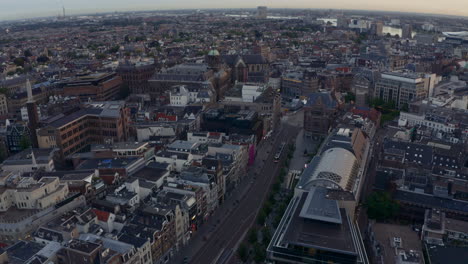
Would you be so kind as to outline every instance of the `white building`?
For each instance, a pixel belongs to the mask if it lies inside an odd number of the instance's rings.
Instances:
[[[155,154],[155,158],[156,162],[166,163],[170,164],[175,171],[180,172],[182,171],[184,167],[186,167],[190,165],[193,159],[193,155],[189,153],[184,153],[169,151],[160,151]]]
[[[453,133],[456,128],[456,124],[444,121],[440,122],[440,120],[436,119],[429,118],[426,114],[420,114],[412,113],[400,112],[399,123],[400,126],[410,126],[412,127],[418,125],[425,126],[431,130]]]
[[[153,125],[146,127],[137,127],[136,130],[137,136],[137,140],[140,142],[147,141],[149,140],[151,136],[164,137],[174,137],[176,136],[176,132],[175,128],[171,126],[160,125],[156,125],[152,126]]]
[[[265,88],[264,86],[253,85],[249,85],[245,84],[242,87],[242,101],[244,102],[248,102],[252,103],[264,92]]]
[[[37,181],[29,177],[23,178],[20,176],[12,173],[8,173],[2,177],[0,184],[3,187],[0,193],[0,212],[6,212],[10,207],[14,206],[19,209],[44,209],[54,205],[58,202],[63,200],[69,195],[68,185],[59,183],[59,177],[43,177]]]
[[[201,90],[197,88],[190,88],[183,85],[179,85],[175,90],[170,92],[170,104],[174,106],[185,106],[194,103],[201,103],[210,102],[211,98],[211,93],[208,89],[204,90]]]
[[[361,32],[363,32],[367,31],[370,27],[371,22],[367,20],[359,19],[351,19],[350,23],[349,23],[348,27],[352,29],[357,29]]]
[[[188,132],[187,135],[187,140],[191,142],[206,143],[222,143],[225,133],[215,132]]]

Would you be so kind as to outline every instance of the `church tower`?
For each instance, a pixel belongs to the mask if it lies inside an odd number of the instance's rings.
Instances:
[[[29,80],[30,79],[27,79],[26,86],[28,99],[26,105],[28,114],[31,143],[33,148],[38,148],[38,145],[37,134],[36,130],[39,126],[39,119],[37,110],[37,106],[33,97],[31,84]]]
[[[215,49],[213,49],[209,51],[206,57],[206,61],[207,61],[209,67],[215,72],[217,72],[219,69],[221,62],[221,57],[219,51]]]

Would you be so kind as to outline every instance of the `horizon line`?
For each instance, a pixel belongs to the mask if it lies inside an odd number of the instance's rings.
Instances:
[[[94,16],[102,14],[118,13],[147,12],[169,12],[173,11],[214,10],[256,10],[257,7],[240,7],[236,8],[185,8],[151,9],[143,10],[145,9],[121,9],[102,11],[91,12],[87,11],[79,12],[79,11],[66,16],[67,17],[85,16],[89,15]],[[377,9],[352,9],[322,8],[306,8],[284,7],[286,8],[278,7],[268,7],[269,10],[281,9],[282,10],[286,9],[291,10],[328,10],[346,12],[346,11],[357,12],[372,12],[387,13],[404,14],[408,15],[413,14],[421,15],[438,16],[444,16],[454,18],[468,19],[468,15],[461,15],[442,13],[432,13],[412,11],[383,10]],[[60,17],[59,11],[56,15],[52,15],[36,16],[33,15],[22,18],[0,19],[0,23],[7,22],[17,22],[27,20],[45,19],[54,18]]]

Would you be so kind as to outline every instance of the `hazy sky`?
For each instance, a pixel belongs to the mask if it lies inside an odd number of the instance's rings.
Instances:
[[[190,8],[253,8],[259,5],[265,5],[269,7],[296,8],[318,8],[351,9],[385,10],[413,12],[435,13],[468,16],[468,0],[324,0],[237,0],[233,1],[219,0],[0,0],[0,20],[49,15],[56,15],[61,13],[62,1],[68,14],[73,14],[91,12],[132,10],[148,10],[167,9]]]

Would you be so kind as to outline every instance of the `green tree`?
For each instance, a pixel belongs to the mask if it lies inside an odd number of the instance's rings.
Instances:
[[[272,193],[270,193],[268,200],[270,203],[270,204],[274,205],[276,202],[275,195],[272,191]]]
[[[145,41],[146,40],[146,36],[137,36],[134,41],[137,42],[141,41]]]
[[[37,60],[38,63],[43,63],[41,64],[48,62],[49,60],[49,58],[47,56],[43,55],[42,55],[38,57]]]
[[[32,50],[26,49],[23,54],[25,58],[26,57],[31,57],[33,55],[31,51]]]
[[[96,59],[101,60],[105,59],[107,57],[106,54],[102,53],[98,53],[95,55]]]
[[[257,230],[255,228],[251,228],[249,231],[248,235],[248,239],[249,243],[253,244],[257,243],[258,238],[257,234]]]
[[[239,247],[237,251],[237,254],[242,262],[246,262],[248,259],[248,249],[247,247],[243,242]]]
[[[23,67],[25,62],[24,58],[18,57],[17,59],[16,57],[13,61],[16,66],[20,66]]]
[[[160,47],[160,45],[159,41],[155,41],[157,40],[151,42],[147,45],[150,47]]]
[[[254,245],[254,256],[253,258],[256,263],[263,263],[266,259],[266,249],[262,245],[257,243],[257,244]]]
[[[118,45],[111,47],[108,51],[109,54],[112,54],[118,52],[120,50],[120,46]]]
[[[282,214],[277,214],[274,219],[273,221],[273,225],[275,228],[278,227],[279,224],[282,218]]]
[[[281,186],[280,182],[276,182],[272,185],[274,186],[272,187],[274,192],[278,192],[280,190]]]
[[[367,208],[367,213],[369,218],[374,219],[379,221],[383,221],[394,217],[398,214],[399,210],[399,204],[393,200],[388,192],[374,192],[370,194],[365,203],[365,207]]]
[[[256,39],[258,39],[262,38],[263,34],[263,33],[258,30],[254,30],[254,34]]]
[[[264,211],[266,215],[269,215],[270,214],[272,210],[272,206],[270,202],[268,201],[266,201],[263,206],[262,210]]]
[[[407,103],[404,103],[401,108],[402,111],[407,112],[409,111],[409,107]]]
[[[351,92],[348,92],[346,96],[345,97],[345,102],[349,103],[349,102],[353,101],[357,100],[356,99],[355,95]]]
[[[270,231],[268,227],[267,229],[266,227],[262,229],[262,241],[265,246],[268,246],[269,242],[270,243],[272,236]]]
[[[31,147],[31,141],[29,135],[23,134],[20,140],[19,145],[20,143],[20,148],[23,150],[27,149]]]
[[[265,211],[263,210],[262,209],[259,213],[259,215],[257,217],[257,223],[260,225],[264,225],[266,220],[267,215]]]

